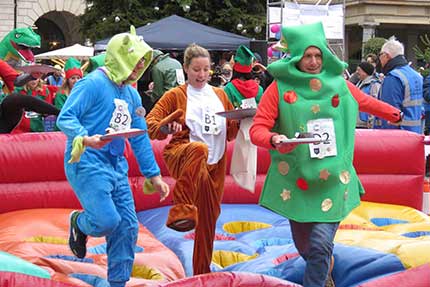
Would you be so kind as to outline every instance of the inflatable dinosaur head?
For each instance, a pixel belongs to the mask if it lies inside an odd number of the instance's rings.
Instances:
[[[33,31],[32,27],[25,27],[23,28],[18,28],[14,29],[6,35],[0,43],[0,58],[6,61],[13,60],[14,62],[18,62],[22,61],[26,63],[34,62],[34,57],[33,53],[31,49],[36,48],[40,48],[41,43],[41,39],[39,35]]]

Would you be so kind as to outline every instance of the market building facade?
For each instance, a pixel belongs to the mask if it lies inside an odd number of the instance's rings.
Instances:
[[[67,46],[77,43],[83,43],[84,41],[79,30],[79,25],[78,16],[85,12],[86,0],[0,0],[0,19],[2,19],[0,26],[0,40],[9,32],[15,28],[32,26],[41,37],[42,43],[41,49],[34,51],[35,54],[42,52]]]

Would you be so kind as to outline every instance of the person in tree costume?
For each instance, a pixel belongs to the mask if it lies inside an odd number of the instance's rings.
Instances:
[[[273,63],[267,68],[275,80],[265,92],[258,107],[250,133],[251,139],[254,144],[270,149],[271,163],[259,202],[260,204],[289,219],[293,239],[297,249],[306,262],[306,267],[303,282],[304,287],[335,286],[330,273],[333,263],[333,240],[339,224],[360,202],[360,196],[364,191],[353,166],[355,127],[358,110],[370,113],[384,118],[392,122],[400,122],[401,114],[399,110],[364,94],[352,84],[346,81],[342,74],[347,65],[332,54],[327,45],[322,23],[306,25],[282,28],[281,44],[285,52],[290,53],[290,57]],[[294,138],[297,133],[309,133],[314,137],[321,137],[325,140],[318,144],[286,144],[281,142],[288,138]]]
[[[61,109],[62,108],[74,85],[78,80],[82,78],[83,75],[80,62],[76,58],[70,57],[66,62],[64,68],[65,76],[65,80],[58,92],[57,92],[55,97],[54,104],[57,108]]]
[[[165,139],[169,133],[173,133],[172,137],[163,154],[165,162],[172,177],[176,178],[176,184],[173,192],[174,198],[174,205],[169,211],[166,225],[174,230],[183,232],[195,229],[195,233],[193,257],[193,271],[195,275],[210,272],[216,221],[220,213],[226,170],[226,141],[233,139],[236,135],[238,128],[237,122],[216,115],[215,113],[234,109],[223,89],[213,87],[207,84],[210,68],[210,56],[207,50],[194,44],[185,49],[184,62],[184,70],[188,76],[188,83],[174,88],[165,93],[147,116],[148,132],[151,138],[160,140]]]
[[[57,120],[57,126],[67,135],[67,141],[64,159],[65,172],[68,180],[81,204],[83,211],[73,211],[70,216],[70,225],[69,246],[75,257],[82,258],[86,256],[87,236],[106,237],[106,247],[108,272],[107,277],[110,287],[125,287],[133,269],[134,256],[138,232],[138,223],[133,196],[128,179],[128,164],[124,155],[125,139],[121,138],[106,141],[101,138],[107,129],[117,132],[127,131],[131,128],[146,130],[146,123],[143,116],[144,112],[138,91],[130,85],[139,79],[150,64],[152,57],[152,50],[137,34],[132,25],[130,33],[121,33],[112,37],[107,46],[105,66],[100,68],[89,74],[75,85]],[[161,179],[159,167],[155,159],[148,135],[144,134],[129,139],[141,172],[152,184],[154,189],[160,193],[161,200],[168,196],[170,187]]]

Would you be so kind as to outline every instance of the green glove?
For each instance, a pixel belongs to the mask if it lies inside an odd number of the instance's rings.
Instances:
[[[85,149],[85,147],[83,143],[83,138],[82,136],[78,136],[74,138],[72,145],[71,157],[68,163],[75,163],[80,161],[80,158],[83,153],[84,153]]]
[[[149,195],[155,193],[156,191],[150,179],[146,178],[145,179],[143,187],[143,193]]]

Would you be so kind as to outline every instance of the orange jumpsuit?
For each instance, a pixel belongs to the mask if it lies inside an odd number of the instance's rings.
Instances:
[[[150,139],[166,139],[167,135],[159,130],[162,125],[174,120],[182,124],[182,131],[173,135],[163,154],[170,175],[176,179],[176,184],[173,191],[174,205],[170,210],[167,222],[168,226],[173,223],[185,219],[195,221],[195,237],[193,259],[193,267],[194,275],[210,272],[216,221],[220,213],[220,209],[224,188],[224,182],[226,171],[226,152],[216,164],[211,165],[207,164],[208,156],[208,146],[202,142],[189,142],[190,130],[185,124],[185,119],[187,104],[187,85],[182,85],[166,92],[156,105],[146,117]],[[218,88],[213,88],[223,105],[226,111],[234,109],[224,91]],[[227,120],[227,140],[234,139],[238,131],[238,121]],[[183,111],[180,118],[169,118],[174,112]]]

